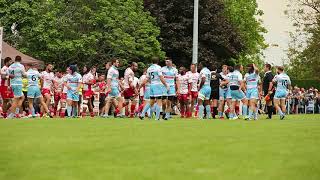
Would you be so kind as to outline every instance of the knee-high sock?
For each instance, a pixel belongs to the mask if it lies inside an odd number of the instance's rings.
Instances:
[[[145,117],[145,113],[150,109],[150,105],[148,102],[144,107],[142,112],[141,117]]]
[[[249,110],[249,118],[252,118],[253,114],[253,112],[250,108]]]
[[[199,105],[199,110],[198,114],[199,118],[203,119],[201,118],[203,118],[204,110],[204,106],[203,105]]]
[[[72,106],[67,105],[69,106],[67,106],[67,111],[68,117],[71,117],[72,110]]]
[[[74,117],[78,116],[78,108],[77,107],[73,107],[73,109],[72,113]]]
[[[130,110],[130,115],[136,114],[135,113],[135,111],[136,105],[131,105]]]
[[[268,116],[271,120],[273,113],[273,106],[267,106]]]
[[[160,107],[156,104],[155,103],[154,108],[156,115],[156,119],[159,120],[160,118]]]
[[[206,110],[206,116],[208,120],[211,116],[211,109],[210,105],[207,105],[205,106]]]
[[[284,115],[284,113],[282,111],[280,106],[279,105],[277,109],[279,114],[280,115]]]
[[[243,117],[244,116],[248,116],[248,106],[247,105],[243,105],[242,108]]]
[[[218,113],[219,117],[223,117],[223,112],[219,111]]]

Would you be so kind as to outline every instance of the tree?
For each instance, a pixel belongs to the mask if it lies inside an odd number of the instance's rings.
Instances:
[[[320,41],[320,2],[315,0],[291,0],[288,6],[288,10],[284,12],[293,20],[293,24],[296,28],[295,31],[290,33],[291,39],[289,46],[288,52],[288,56],[290,61],[290,68],[288,72],[294,79],[320,79],[320,55],[319,51]]]
[[[145,0],[145,8],[149,10],[156,19],[157,23],[161,30],[160,41],[167,56],[172,57],[175,63],[179,65],[187,65],[191,63],[192,55],[192,45],[193,23],[193,0],[180,1],[176,0]],[[245,47],[239,35],[228,19],[224,16],[224,6],[220,1],[214,0],[201,0],[199,7],[199,60],[202,61],[212,62],[217,65],[220,65],[229,61],[231,57],[236,58],[238,54],[245,49]]]
[[[262,33],[267,31],[261,26],[261,22],[255,18],[263,13],[257,9],[257,5],[255,1],[243,0],[226,0],[222,1],[214,0],[201,0],[199,7],[199,60],[212,62],[217,65],[221,65],[225,63],[230,64],[241,62],[251,62],[259,58],[259,54],[261,53],[261,49],[266,47]],[[174,0],[167,1],[165,0],[145,0],[145,6],[157,20],[158,25],[161,29],[160,41],[164,50],[168,56],[172,57],[175,63],[185,65],[190,64],[192,57],[192,44],[193,22],[193,0],[182,1]]]
[[[147,63],[149,58],[155,55],[165,57],[157,38],[161,32],[155,24],[154,18],[151,17],[149,12],[144,11],[142,0],[77,0],[73,1],[57,0],[42,0],[24,1],[0,0],[0,24],[5,27],[5,39],[11,43],[16,45],[22,51],[47,62],[53,62],[60,67],[64,67],[71,63],[76,63],[82,65],[102,64],[107,60],[113,57],[118,57],[122,59],[124,64],[131,58],[138,58],[143,62]],[[11,31],[10,28],[13,23],[17,23],[17,29],[18,35],[14,35]]]

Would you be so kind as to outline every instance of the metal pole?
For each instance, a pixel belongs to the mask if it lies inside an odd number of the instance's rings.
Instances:
[[[199,4],[199,0],[194,0],[194,16],[193,33],[193,51],[192,62],[193,64],[197,64],[198,62],[198,16]]]
[[[0,69],[2,66],[2,49],[3,35],[3,27],[0,27]]]

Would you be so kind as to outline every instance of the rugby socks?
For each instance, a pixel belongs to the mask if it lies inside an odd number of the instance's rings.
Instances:
[[[283,116],[284,114],[279,106],[278,105],[277,111],[278,109],[279,115]]]
[[[250,108],[249,110],[249,118],[251,119],[253,116],[253,112]]]
[[[78,115],[78,111],[77,107],[73,107],[73,112],[72,110],[73,116],[73,117],[77,117]]]
[[[141,117],[145,117],[146,112],[150,109],[150,105],[148,102],[144,107],[142,113],[141,112]]]
[[[130,117],[133,118],[135,113],[136,106],[135,105],[131,105],[130,110]]]
[[[204,110],[204,106],[203,105],[199,105],[198,108],[199,110],[198,115],[199,119],[202,119],[203,118]]]
[[[210,105],[207,105],[205,106],[206,110],[206,118],[209,119],[210,119],[211,115],[211,109]]]
[[[166,112],[165,115],[166,113],[165,118],[168,119],[170,118],[170,112]]]
[[[268,115],[268,119],[269,117],[271,120],[273,113],[273,106],[267,106]]]
[[[68,104],[67,109],[67,113],[68,117],[71,117],[72,110],[72,106],[69,106]]]
[[[160,120],[160,108],[156,103],[154,106],[154,110],[156,114],[156,120]]]
[[[16,108],[15,113],[17,116],[19,114],[20,110],[19,108]]]
[[[220,118],[223,117],[223,112],[219,111],[218,114]]]
[[[242,110],[243,115],[244,117],[248,116],[248,106],[247,105],[243,105]]]

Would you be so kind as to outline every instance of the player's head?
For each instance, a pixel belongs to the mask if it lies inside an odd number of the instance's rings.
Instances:
[[[185,75],[187,70],[185,70],[187,69],[183,66],[179,68],[179,72],[181,75]]]
[[[15,58],[15,62],[21,62],[22,60],[21,56],[16,56]]]
[[[152,63],[155,64],[159,64],[159,57],[155,57],[155,56],[151,58]]]
[[[138,64],[136,62],[132,62],[131,65],[132,72],[133,70],[134,72],[138,70]]]
[[[6,66],[10,66],[12,63],[13,62],[11,58],[9,57],[7,57],[4,59],[4,63]]]
[[[105,69],[108,70],[109,70],[110,66],[111,68],[112,63],[110,62],[106,62],[105,65]]]
[[[278,66],[277,69],[277,73],[279,74],[283,73],[284,69],[284,67],[282,66]]]
[[[235,65],[234,67],[234,71],[241,71],[241,65]]]
[[[272,66],[271,65],[271,64],[266,63],[264,66],[264,71],[266,72],[271,71]]]
[[[191,64],[190,66],[190,70],[193,74],[194,73],[196,72],[196,68],[197,68],[196,64]]]
[[[112,65],[116,67],[119,67],[120,64],[119,59],[115,58],[114,57],[111,61]]]
[[[203,69],[205,67],[204,62],[199,62],[198,67],[199,70]]]
[[[222,72],[226,74],[228,73],[228,66],[226,65],[222,65]]]
[[[92,66],[90,71],[92,71],[90,72],[94,75],[96,72],[97,71],[96,66]]]
[[[232,66],[228,66],[228,70],[230,73],[234,72],[234,68]]]
[[[218,70],[216,65],[214,64],[211,65],[211,70],[214,71],[218,72],[216,71]]]
[[[75,65],[71,65],[69,66],[70,74],[74,74],[77,70],[77,66]]]
[[[103,74],[102,73],[99,77],[99,81],[101,82],[105,80],[105,75]]]
[[[56,73],[56,77],[61,78],[62,76],[62,72],[61,71],[57,71]]]
[[[168,57],[167,57],[165,61],[167,67],[172,67],[173,66],[172,59]]]
[[[53,68],[53,65],[51,64],[47,64],[46,69],[46,71],[51,72],[52,72]]]
[[[253,64],[248,64],[247,67],[247,72],[250,74],[254,72],[254,69]]]

